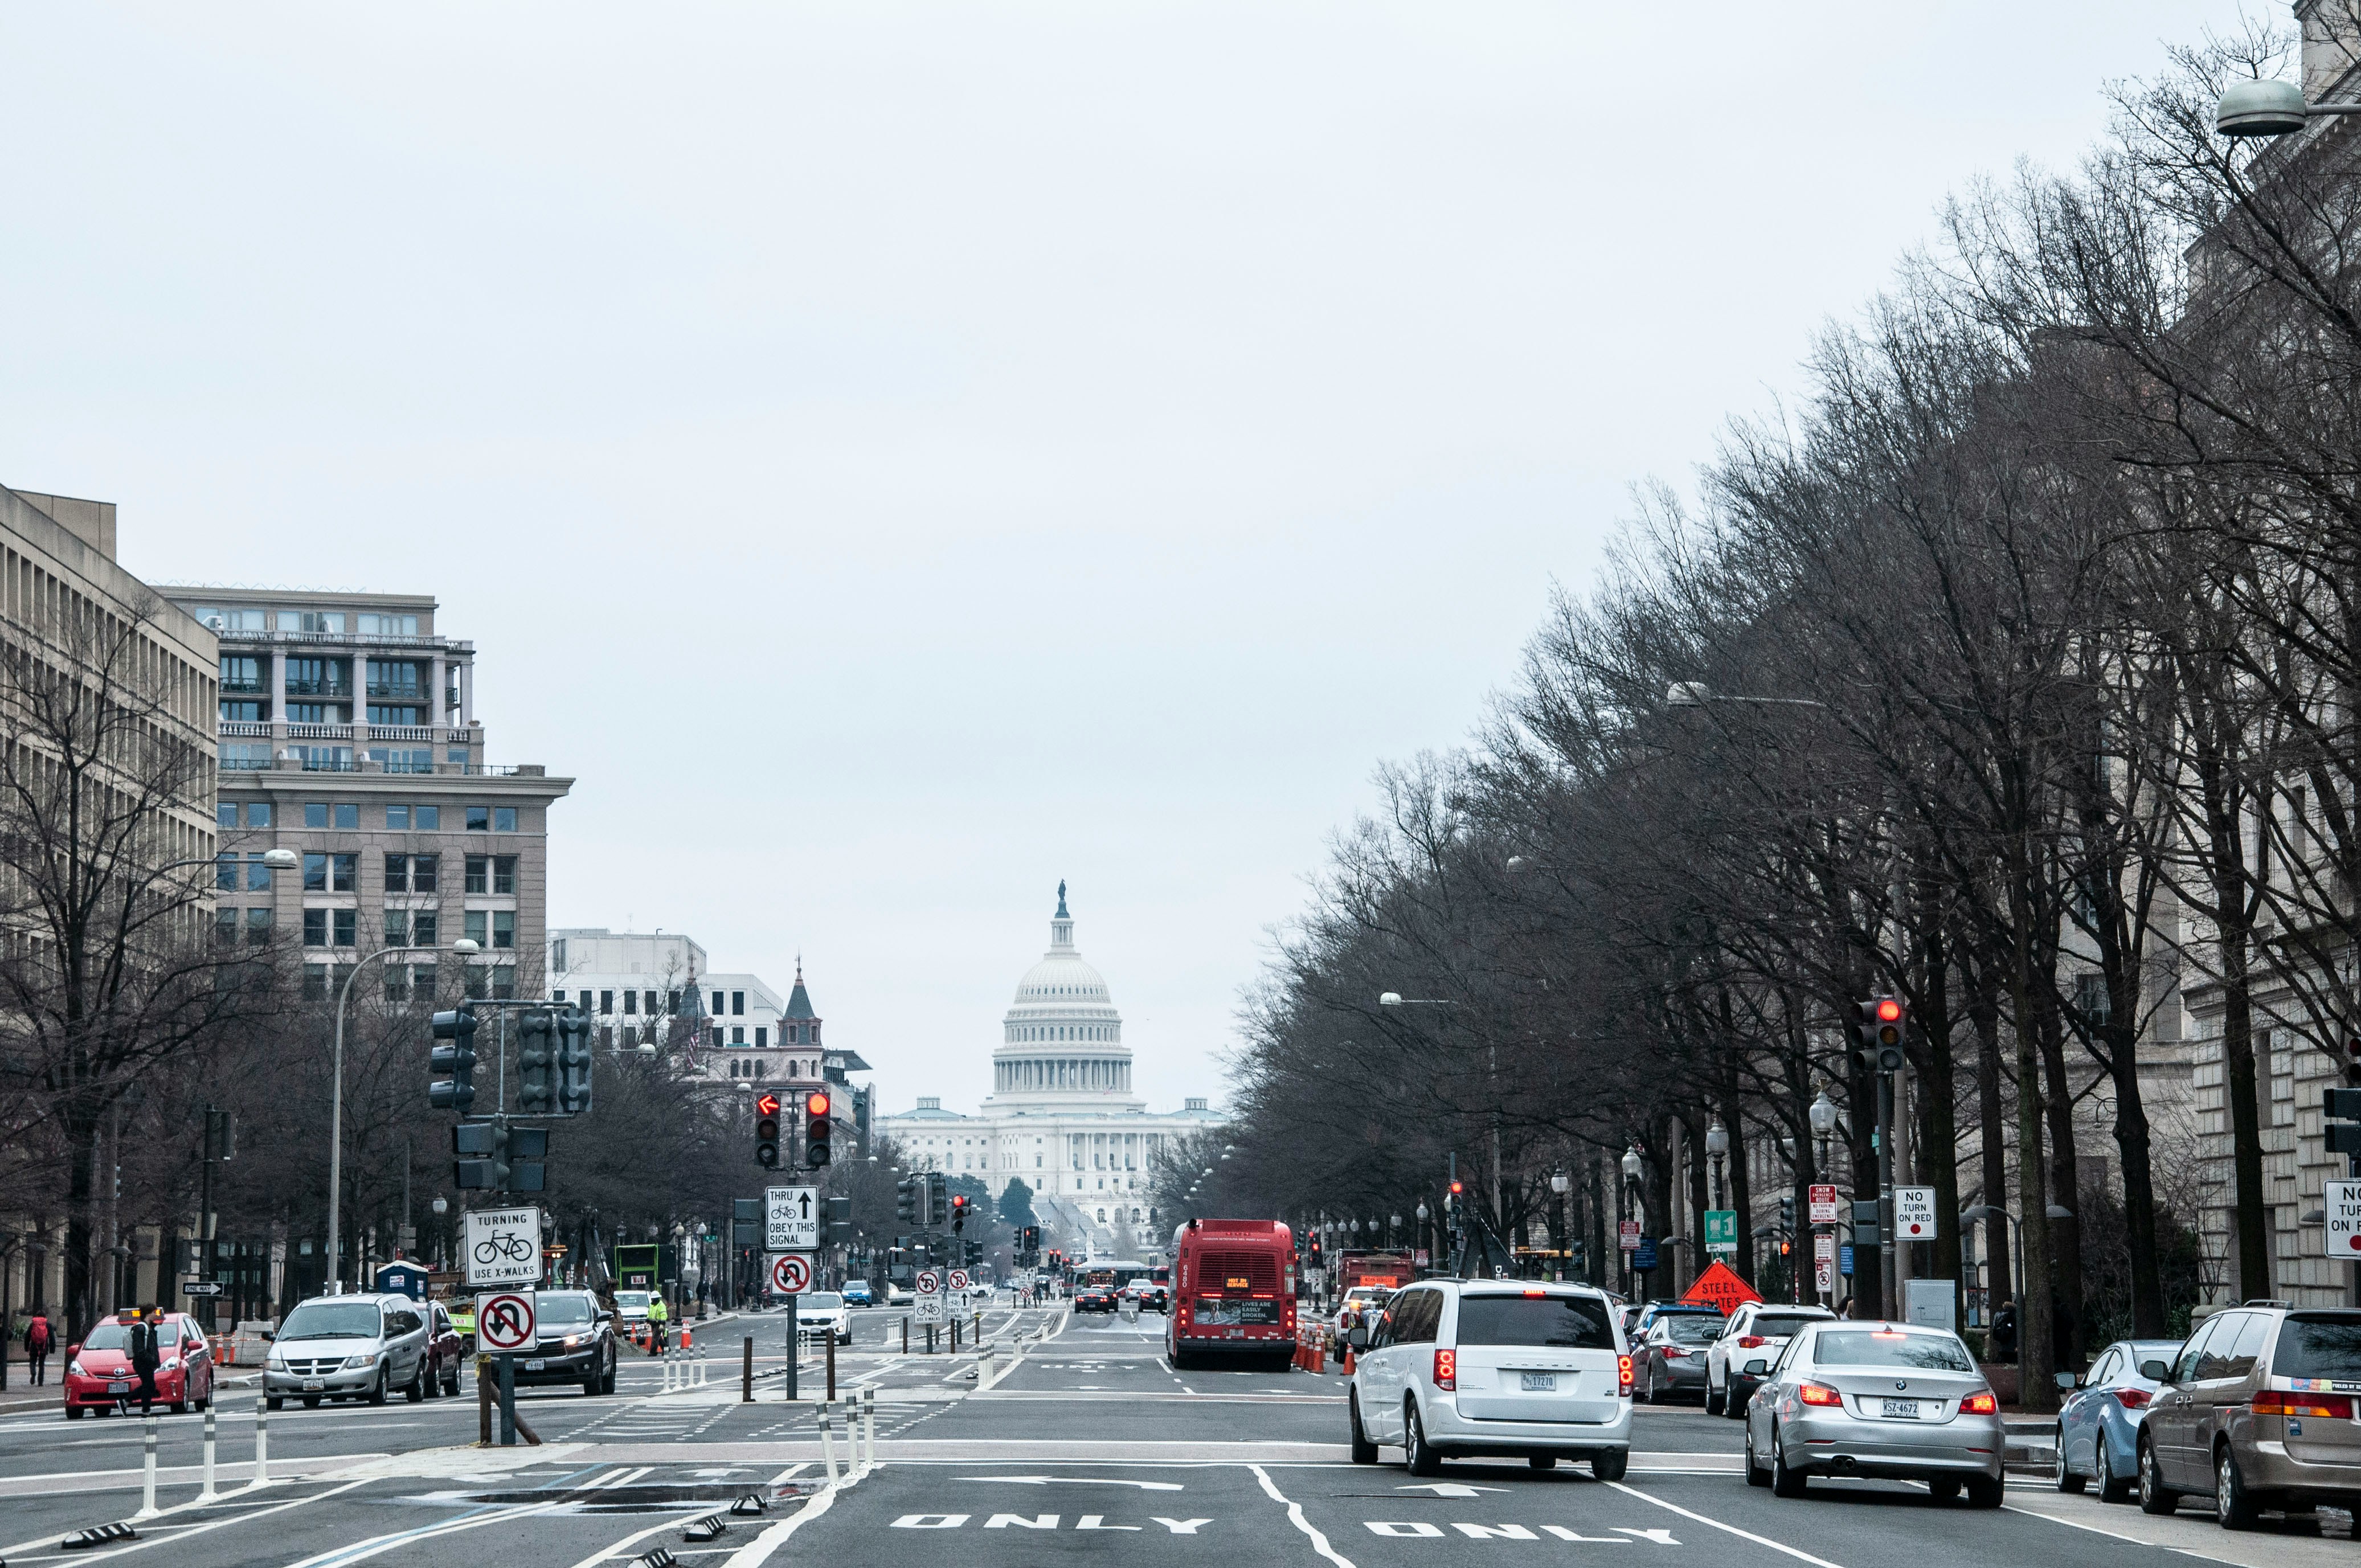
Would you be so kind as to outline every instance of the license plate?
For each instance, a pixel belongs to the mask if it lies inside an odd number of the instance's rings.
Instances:
[[[1882,1415],[1889,1419],[1904,1419],[1917,1420],[1921,1417],[1920,1400],[1886,1398],[1882,1401]]]
[[[108,1393],[113,1394],[121,1394],[127,1393],[131,1386],[126,1382],[113,1382],[108,1385]]]
[[[315,1379],[313,1380],[306,1380],[302,1385],[304,1391],[319,1391],[324,1389],[324,1381]]]
[[[1555,1392],[1557,1386],[1556,1375],[1553,1373],[1524,1372],[1520,1374],[1520,1387],[1521,1391],[1537,1392]]]
[[[532,1359],[524,1362],[524,1369],[529,1372],[537,1372],[544,1370],[546,1365],[546,1359]],[[1914,1405],[1912,1414],[1916,1413]]]

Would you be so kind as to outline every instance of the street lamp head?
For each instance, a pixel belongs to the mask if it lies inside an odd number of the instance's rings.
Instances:
[[[1553,1170],[1548,1181],[1553,1192],[1562,1197],[1571,1189],[1571,1179],[1562,1168]]]
[[[2055,1204],[2049,1204],[2045,1210],[2047,1217],[2052,1220],[2070,1220],[2075,1217],[2071,1211]]]
[[[431,1208],[433,1212],[437,1215],[441,1215],[446,1212],[448,1208],[447,1200],[438,1195],[432,1201]]]
[[[1389,1215],[1389,1223],[1393,1226],[1400,1226],[1403,1222],[1402,1216],[1398,1212]]]
[[[2301,129],[2308,119],[2301,88],[2296,84],[2274,80],[2255,80],[2236,82],[2224,92],[2217,103],[2216,131],[2226,138],[2274,137]]]
[[[1835,1130],[1839,1115],[1838,1109],[1823,1089],[1808,1110],[1808,1121],[1815,1134],[1825,1138]]]
[[[274,871],[298,869],[302,860],[296,851],[285,849],[274,849],[262,853],[261,861],[264,866]]]
[[[1685,681],[1674,683],[1668,686],[1664,698],[1667,707],[1701,707],[1710,700],[1709,688],[1702,682]]]
[[[1626,1179],[1636,1179],[1642,1171],[1642,1162],[1635,1146],[1630,1146],[1620,1161],[1621,1172]]]
[[[1506,870],[1512,874],[1521,874],[1532,868],[1532,862],[1528,858],[1521,856],[1510,856],[1505,862]]]
[[[1708,1154],[1718,1157],[1728,1154],[1730,1143],[1729,1133],[1724,1124],[1718,1118],[1709,1125],[1704,1141]]]
[[[1995,1206],[1988,1204],[1980,1204],[1960,1211],[1962,1220],[1973,1223],[1980,1223],[2004,1217],[2004,1212]]]
[[[1422,1223],[1428,1220],[1431,1216],[1431,1212],[1427,1204],[1422,1200],[1417,1207],[1416,1217]]]
[[[463,937],[456,940],[452,946],[455,952],[462,954],[470,954],[480,951],[480,944],[474,939]]]
[[[1402,1004],[1403,1000],[1400,992],[1387,992],[1380,994],[1378,1000],[1381,1006],[1397,1007]]]

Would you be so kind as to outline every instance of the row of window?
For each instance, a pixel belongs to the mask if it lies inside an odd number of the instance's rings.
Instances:
[[[440,969],[434,964],[406,965],[382,965],[383,993],[393,999],[412,994],[431,1000],[439,989]],[[468,965],[464,970],[464,995],[469,999],[509,999],[515,995],[514,967],[510,965]],[[329,994],[331,979],[338,966],[327,963],[309,963],[304,966],[303,994],[310,999],[324,999]]]
[[[290,701],[282,706],[281,718],[294,724],[342,724],[349,721],[349,710],[345,705]],[[430,711],[426,707],[370,703],[366,706],[366,721],[371,725],[422,727],[431,722]],[[268,722],[271,717],[269,702],[246,698],[222,698],[217,706],[220,721],[254,723]]]
[[[389,851],[383,854],[383,886],[386,893],[438,893],[440,855]],[[302,858],[303,889],[308,892],[357,893],[359,852],[307,852]],[[490,895],[515,894],[517,857],[511,855],[469,854],[464,857],[466,893]],[[216,857],[215,890],[237,891],[241,883],[239,857],[226,851]],[[247,890],[266,889],[273,884],[260,852],[248,852],[243,863],[243,886]]]
[[[353,802],[311,802],[303,804],[303,826],[307,828],[359,829],[362,806]],[[385,831],[441,831],[439,805],[387,804],[382,808]],[[274,826],[273,802],[248,802],[241,808],[237,803],[223,802],[217,807],[217,826],[226,828],[268,828]],[[469,806],[463,808],[465,831],[512,833],[518,830],[518,810],[511,806]]]
[[[434,753],[430,748],[370,747],[363,753],[368,761],[377,763],[385,773],[400,774],[430,774],[434,771]],[[357,773],[353,746],[296,744],[287,747],[306,772]],[[269,742],[224,741],[219,748],[219,767],[225,772],[269,771],[276,767],[276,757]],[[463,767],[470,762],[469,748],[462,746],[447,749],[446,762]]]
[[[350,909],[307,909],[303,912],[303,946],[348,948],[357,946],[357,911]],[[383,911],[385,945],[392,947],[437,947],[440,932],[439,912],[432,910],[388,910]],[[515,948],[515,911],[464,911],[464,935],[485,949],[506,950]],[[268,911],[248,911],[249,916]]]
[[[312,610],[269,610],[252,608],[199,607],[192,608],[191,614],[202,623],[229,631],[267,631],[336,635],[346,634],[347,617],[344,612]],[[363,612],[354,617],[358,636],[419,636],[420,618],[414,614]]]

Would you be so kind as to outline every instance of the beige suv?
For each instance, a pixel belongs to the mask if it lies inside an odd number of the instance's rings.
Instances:
[[[2140,1506],[2150,1514],[2172,1513],[2181,1494],[2213,1493],[2217,1521],[2225,1529],[2251,1529],[2260,1510],[2324,1504],[2349,1510],[2361,1507],[2361,1423],[2355,1420],[2356,1399],[2361,1398],[2361,1309],[2296,1310],[2282,1300],[2254,1300],[2207,1317],[2169,1364],[2150,1361],[2141,1370],[2160,1382],[2137,1439]]]

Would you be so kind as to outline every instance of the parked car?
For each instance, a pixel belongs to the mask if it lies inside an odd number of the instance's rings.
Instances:
[[[1113,1313],[1116,1307],[1116,1291],[1110,1286],[1090,1285],[1078,1288],[1073,1297],[1073,1309],[1078,1313],[1087,1311]]]
[[[2354,1417],[2356,1397],[2361,1395],[2361,1310],[2295,1310],[2284,1301],[2253,1301],[2207,1317],[2158,1375],[2156,1363],[2141,1368],[2159,1383],[2138,1434],[2138,1493],[2144,1511],[2171,1513],[2181,1494],[2212,1492],[2217,1521],[2225,1529],[2251,1529],[2261,1510],[2325,1505],[2345,1510],[2361,1509],[2361,1425]]]
[[[1723,1413],[1735,1420],[1742,1420],[1756,1385],[1739,1369],[1758,1352],[1768,1353],[1771,1360],[1805,1322],[1834,1320],[1834,1312],[1817,1306],[1752,1302],[1741,1305],[1724,1323],[1719,1337],[1707,1349],[1707,1413]]]
[[[533,1354],[519,1358],[513,1376],[517,1385],[578,1383],[585,1397],[613,1393],[620,1349],[615,1333],[616,1319],[589,1290],[541,1290],[536,1297],[536,1346]]]
[[[1682,1312],[1660,1315],[1633,1349],[1635,1398],[1652,1403],[1676,1394],[1696,1393],[1702,1400],[1707,1391],[1706,1351],[1720,1335],[1724,1321],[1719,1313],[1703,1314]]]
[[[2137,1486],[2137,1437],[2160,1380],[2147,1372],[2164,1372],[2177,1357],[2183,1341],[2119,1341],[2102,1351],[2087,1375],[2072,1378],[2072,1391],[2065,1395],[2055,1434],[2054,1483],[2061,1492],[2080,1492],[2094,1479],[2102,1500],[2112,1503],[2130,1500]]]
[[[365,1398],[373,1404],[385,1404],[391,1390],[399,1387],[412,1403],[426,1398],[432,1366],[432,1333],[426,1306],[398,1295],[358,1294],[309,1299],[290,1311],[275,1335],[264,1366],[263,1389],[267,1409],[280,1409],[287,1398],[297,1398],[309,1409],[324,1401]]]
[[[100,1320],[80,1343],[66,1347],[61,1391],[67,1419],[80,1419],[88,1409],[109,1409],[126,1398],[137,1398],[141,1384],[129,1361],[130,1332],[128,1317],[117,1315]],[[155,1376],[157,1396],[173,1413],[207,1409],[214,1396],[214,1367],[209,1345],[200,1326],[187,1313],[170,1312],[158,1326],[159,1366]]]
[[[1348,1392],[1348,1441],[1355,1464],[1375,1464],[1380,1444],[1400,1445],[1412,1475],[1433,1475],[1448,1456],[1523,1454],[1534,1469],[1551,1468],[1562,1458],[1587,1459],[1599,1480],[1620,1479],[1629,1464],[1633,1365],[1609,1299],[1591,1287],[1498,1280],[1429,1280],[1405,1288],[1393,1296],[1374,1331],[1356,1325],[1347,1337],[1360,1354]]]
[[[1749,1485],[1768,1486],[1781,1497],[1802,1497],[1811,1475],[1922,1480],[1938,1501],[1955,1500],[1963,1487],[1972,1507],[1998,1508],[2004,1500],[2005,1436],[1996,1399],[1965,1345],[1949,1331],[1910,1324],[1839,1320],[1805,1324],[1773,1361],[1758,1350],[1741,1365],[1742,1375],[1764,1379],[1748,1405],[1744,1462]]]
[[[865,1280],[851,1280],[844,1285],[841,1293],[849,1304],[866,1308],[874,1305],[874,1300],[870,1284]]]
[[[449,1398],[459,1394],[462,1372],[469,1352],[468,1343],[472,1338],[472,1312],[469,1317],[470,1333],[464,1339],[459,1332],[453,1314],[446,1303],[431,1299],[421,1308],[428,1319],[429,1365],[426,1392],[431,1398],[437,1391]]]
[[[840,1292],[810,1291],[800,1294],[797,1299],[796,1332],[799,1339],[834,1338],[838,1343],[849,1346],[852,1342],[849,1310],[845,1297]]]

